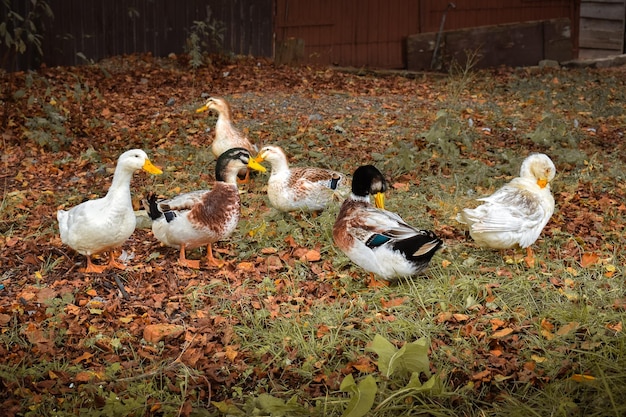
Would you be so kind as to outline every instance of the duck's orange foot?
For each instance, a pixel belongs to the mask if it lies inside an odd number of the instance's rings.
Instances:
[[[87,265],[85,269],[81,272],[88,273],[101,273],[103,272],[107,269],[108,265],[97,265],[93,264],[90,256],[88,256],[87,259]]]
[[[527,248],[527,254],[524,258],[524,260],[526,264],[529,268],[533,268],[535,265],[535,259],[534,254],[531,248]]]

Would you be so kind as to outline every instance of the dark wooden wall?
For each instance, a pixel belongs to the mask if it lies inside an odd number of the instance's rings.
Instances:
[[[182,52],[191,27],[194,21],[203,20],[209,16],[223,22],[226,28],[223,47],[224,51],[240,54],[260,56],[273,56],[272,0],[47,0],[54,13],[54,20],[43,19],[46,30],[43,43],[44,56],[42,60],[48,66],[81,64],[88,60],[96,61],[109,56],[139,52],[150,52],[156,56],[165,56],[169,54]],[[25,54],[15,63],[5,64],[5,68],[11,64],[15,70],[31,67],[40,59],[34,54]],[[31,1],[12,0],[12,7],[25,14]]]
[[[437,0],[276,0],[276,43],[280,44],[290,38],[300,38],[304,40],[303,61],[344,66],[369,66],[383,68],[405,68],[406,60],[404,55],[406,38],[413,34],[438,31],[446,9],[445,30],[518,22],[541,20],[565,17],[571,19],[573,28],[577,28],[578,0],[454,0],[455,8],[448,8],[449,1]],[[577,39],[574,32],[571,39]]]
[[[150,52],[157,57],[182,52],[189,29],[195,20],[204,20],[210,11],[212,17],[223,22],[226,28],[223,50],[231,53],[270,57],[290,40],[301,50],[297,57],[304,62],[344,66],[388,68],[406,68],[406,40],[409,35],[438,31],[449,2],[443,0],[47,0],[55,13],[54,21],[45,20],[44,55],[42,62],[48,65],[72,65],[84,63],[84,59],[96,61],[108,56],[138,52]],[[581,0],[454,0],[455,8],[446,10],[445,30],[497,24],[570,17],[575,50],[578,37],[578,14]],[[17,61],[1,64],[11,70],[37,67],[39,57],[32,53],[19,56]],[[13,8],[24,11],[32,1],[11,0]],[[4,55],[6,48],[0,46],[0,54]]]

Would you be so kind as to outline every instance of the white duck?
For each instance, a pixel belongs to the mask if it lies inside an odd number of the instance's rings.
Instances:
[[[539,153],[535,153],[528,156],[521,165],[519,177],[515,178],[488,197],[477,199],[485,203],[473,209],[465,208],[457,216],[458,222],[469,225],[469,233],[478,245],[498,249],[504,249],[516,247],[527,248],[528,259],[532,258],[532,251],[530,247],[537,239],[554,212],[555,206],[555,201],[550,191],[549,182],[555,177],[556,171],[555,165],[547,155]]]
[[[355,170],[352,181],[352,192],[342,205],[333,227],[333,240],[352,262],[369,272],[378,275],[388,281],[421,273],[427,268],[432,257],[443,243],[432,231],[418,229],[409,225],[397,214],[384,209],[384,193],[387,188],[386,182],[381,172],[372,165],[364,165]],[[375,196],[376,208],[370,204],[370,194]]]
[[[143,202],[149,215],[153,219],[152,228],[154,236],[165,245],[180,249],[179,260],[180,265],[199,269],[200,261],[186,259],[185,249],[192,249],[207,245],[207,260],[209,265],[218,267],[223,265],[214,259],[212,252],[212,243],[229,237],[237,226],[240,216],[240,199],[237,184],[237,172],[246,167],[254,170],[265,171],[264,167],[258,164],[245,148],[233,148],[223,153],[217,160],[215,172],[216,180],[211,190],[201,190],[183,194],[168,200],[157,201],[155,194],[149,194]]]
[[[116,267],[124,269],[124,265],[117,262],[111,249],[121,246],[131,235],[135,229],[136,221],[131,199],[130,184],[134,171],[141,169],[153,174],[159,174],[163,172],[152,164],[143,150],[133,149],[123,153],[118,160],[111,185],[105,197],[93,200],[86,201],[68,210],[57,210],[57,217],[62,242],[83,255],[87,256],[87,264],[85,272],[101,272],[110,267]],[[91,255],[110,250],[110,259],[107,265],[93,265]]]
[[[267,193],[271,205],[278,210],[283,212],[298,211],[315,212],[323,210],[336,198],[349,193],[349,181],[344,174],[332,170],[315,167],[296,167],[290,168],[284,151],[278,146],[267,146],[261,149],[256,159],[259,162],[268,161],[271,165],[271,174],[268,181]]]

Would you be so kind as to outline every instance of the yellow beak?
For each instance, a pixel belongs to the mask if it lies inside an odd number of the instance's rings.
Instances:
[[[257,158],[250,158],[248,163],[247,166],[251,169],[262,172],[266,172],[266,168],[258,163]]]
[[[141,168],[149,173],[157,175],[162,174],[162,170],[157,167],[151,163],[150,159],[146,159],[143,166]]]
[[[545,188],[548,182],[547,179],[539,179],[537,180],[537,184],[541,189]]]
[[[377,193],[376,193],[374,197],[375,202],[375,206],[380,209],[384,209],[384,194],[381,192]]]
[[[199,113],[209,110],[208,106],[207,105],[203,105],[203,106],[197,109],[196,108],[196,113]]]

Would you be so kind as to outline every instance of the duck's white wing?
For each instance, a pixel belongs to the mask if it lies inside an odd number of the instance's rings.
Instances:
[[[470,221],[475,232],[494,232],[521,231],[534,227],[545,219],[547,215],[539,197],[533,192],[517,187],[505,186],[490,196],[478,200],[485,203],[474,209],[466,209],[463,213],[466,219]]]

